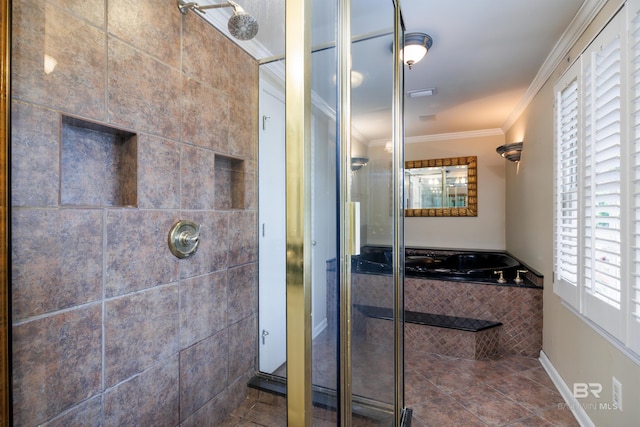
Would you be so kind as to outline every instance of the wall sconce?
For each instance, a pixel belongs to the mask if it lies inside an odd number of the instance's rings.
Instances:
[[[507,144],[500,146],[496,149],[497,153],[502,157],[510,161],[515,162],[519,162],[523,145],[523,142],[517,142],[515,143]]]
[[[422,33],[406,33],[404,39],[404,46],[401,52],[400,57],[411,70],[413,65],[423,59],[423,57],[427,54],[433,43],[433,39],[429,35]]]
[[[351,170],[354,172],[359,170],[363,167],[367,165],[369,159],[365,157],[352,157],[351,160]]]

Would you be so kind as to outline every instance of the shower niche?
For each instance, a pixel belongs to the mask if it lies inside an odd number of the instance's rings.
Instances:
[[[215,196],[214,208],[217,210],[245,209],[245,183],[244,162],[243,160],[216,154],[214,162]]]
[[[137,207],[137,134],[126,131],[68,116],[62,116],[61,153],[61,205],[76,206]]]

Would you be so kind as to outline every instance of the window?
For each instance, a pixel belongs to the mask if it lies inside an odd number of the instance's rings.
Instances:
[[[578,190],[578,133],[579,125],[578,98],[579,76],[576,71],[580,63],[576,63],[556,86],[556,100],[557,104],[555,157],[556,161],[555,174],[555,254],[555,279],[561,286],[556,287],[556,291],[573,305],[577,305],[578,263],[578,203],[579,199]]]
[[[627,348],[640,355],[640,13],[640,0],[633,0],[616,15],[555,85],[554,232],[554,291],[568,304]]]
[[[629,23],[629,63],[633,65],[629,68],[630,83],[630,109],[629,113],[632,131],[630,136],[632,140],[632,146],[629,154],[631,166],[633,170],[629,192],[632,206],[629,213],[631,218],[630,246],[631,250],[630,258],[633,264],[631,268],[632,273],[629,279],[629,294],[628,298],[629,322],[628,341],[630,346],[636,353],[640,354],[640,0],[634,0],[630,2]]]
[[[622,200],[621,175],[623,167],[621,157],[622,137],[621,133],[622,109],[622,52],[621,45],[623,14],[619,14],[602,32],[582,56],[583,84],[582,93],[584,121],[583,125],[582,182],[583,253],[582,280],[585,290],[583,312],[617,338],[621,339],[621,274],[621,206]]]

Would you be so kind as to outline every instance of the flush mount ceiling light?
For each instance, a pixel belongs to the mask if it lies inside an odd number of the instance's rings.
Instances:
[[[421,60],[427,53],[433,44],[433,40],[429,35],[422,33],[407,33],[404,37],[404,46],[399,57],[409,66],[409,69],[412,69],[413,65]]]
[[[500,146],[496,149],[497,153],[501,155],[501,157],[505,158],[513,162],[519,162],[523,145],[523,142],[517,142],[515,143],[507,144]]]

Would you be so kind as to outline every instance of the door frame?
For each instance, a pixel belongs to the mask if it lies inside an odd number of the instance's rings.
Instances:
[[[311,207],[310,184],[311,110],[311,0],[285,0],[285,123],[286,209],[286,248],[287,366],[287,426],[310,426],[312,417],[312,379],[311,358],[312,338],[311,301],[312,297],[311,280]]]

